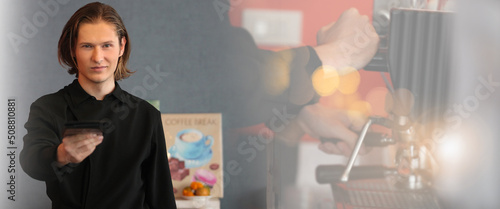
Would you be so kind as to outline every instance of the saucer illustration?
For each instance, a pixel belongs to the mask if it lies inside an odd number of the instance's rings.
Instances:
[[[180,152],[176,152],[174,147],[172,147],[169,150],[170,155],[171,153],[171,157],[173,157],[185,162],[185,167],[188,168],[193,168],[200,167],[206,164],[211,160],[213,155],[212,150],[213,149],[210,149],[203,154],[196,158],[192,159],[187,159],[183,157],[178,153]]]

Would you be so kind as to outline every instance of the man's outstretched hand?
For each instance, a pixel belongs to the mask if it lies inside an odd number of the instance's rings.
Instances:
[[[101,144],[103,140],[103,136],[101,132],[89,131],[78,134],[64,137],[61,144],[58,146],[57,153],[58,162],[59,166],[63,166],[69,163],[80,163],[91,154],[93,153],[97,146],[97,145]]]
[[[323,27],[317,32],[317,46],[314,47],[323,64],[335,67],[336,69],[341,70],[346,67],[353,67],[359,70],[368,64],[377,51],[378,47],[379,37],[366,15],[360,15],[357,9],[352,8],[343,12],[337,21]]]

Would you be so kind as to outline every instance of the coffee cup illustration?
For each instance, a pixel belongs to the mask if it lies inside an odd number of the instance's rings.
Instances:
[[[196,129],[185,129],[180,131],[176,134],[175,143],[170,150],[173,154],[177,154],[186,159],[197,159],[207,155],[210,151],[214,141],[213,137],[209,135],[205,135],[200,131]]]

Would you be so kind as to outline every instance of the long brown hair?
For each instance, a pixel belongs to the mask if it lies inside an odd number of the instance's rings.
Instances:
[[[90,3],[78,9],[68,21],[64,27],[58,44],[58,60],[61,65],[69,67],[68,73],[75,74],[78,78],[78,72],[76,60],[74,57],[74,49],[79,30],[80,24],[85,23],[96,23],[102,20],[115,26],[120,45],[122,38],[126,38],[126,43],[123,54],[119,59],[114,75],[115,80],[120,80],[129,77],[133,72],[128,69],[126,65],[130,55],[130,40],[126,29],[121,18],[114,8],[108,5],[98,2]]]

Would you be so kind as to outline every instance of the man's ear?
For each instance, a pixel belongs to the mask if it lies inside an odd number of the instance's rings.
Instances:
[[[127,42],[125,37],[122,37],[120,45],[120,52],[119,56],[122,56],[124,53],[124,51],[126,43]]]

